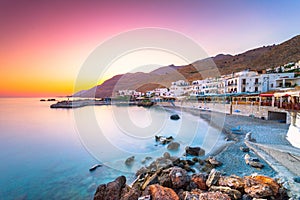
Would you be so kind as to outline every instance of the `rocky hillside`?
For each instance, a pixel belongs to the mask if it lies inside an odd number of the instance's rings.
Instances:
[[[190,81],[209,77],[213,77],[234,72],[236,72],[247,69],[256,70],[261,70],[266,68],[279,66],[290,62],[294,62],[300,60],[300,35],[278,45],[266,46],[247,51],[237,55],[225,55],[221,54],[211,58],[200,60],[185,66],[176,66],[172,65],[160,68],[149,73],[140,72],[114,76],[113,78],[107,80],[102,84],[85,91],[81,91],[73,95],[75,96],[90,97],[105,97],[112,96],[115,91],[123,89],[134,89],[142,92],[156,88],[157,86],[164,87],[170,87],[172,81],[183,79]]]

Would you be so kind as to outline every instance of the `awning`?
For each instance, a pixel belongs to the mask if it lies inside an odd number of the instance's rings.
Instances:
[[[263,97],[273,97],[275,95],[272,93],[262,93],[258,96]]]

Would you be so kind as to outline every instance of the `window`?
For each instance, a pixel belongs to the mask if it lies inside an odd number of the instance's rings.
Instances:
[[[269,86],[272,88],[274,87],[273,83]]]

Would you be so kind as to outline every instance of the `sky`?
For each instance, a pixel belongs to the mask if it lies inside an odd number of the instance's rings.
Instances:
[[[7,97],[41,97],[71,95],[74,91],[74,83],[83,64],[87,58],[100,44],[116,35],[129,30],[150,27],[164,28],[176,31],[185,35],[199,44],[210,57],[221,53],[230,54],[238,54],[250,49],[266,45],[278,44],[295,36],[300,33],[300,17],[299,13],[300,1],[296,0],[281,1],[277,0],[211,0],[207,1],[189,0],[185,1],[177,0],[155,0],[147,1],[133,0],[123,1],[75,0],[0,0],[0,97]],[[107,75],[97,81],[101,82],[116,74],[134,70],[128,64],[117,62],[118,66]],[[179,59],[174,59],[170,57],[170,59],[157,60],[155,64],[164,65],[170,62],[175,61],[169,64],[182,64]],[[88,89],[96,83],[87,80],[86,83],[82,83],[81,89]]]

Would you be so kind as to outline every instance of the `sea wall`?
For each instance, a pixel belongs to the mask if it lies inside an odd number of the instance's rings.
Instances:
[[[291,123],[287,134],[287,138],[292,145],[298,148],[300,148],[300,113],[296,112],[292,112],[294,113],[291,113]]]
[[[179,107],[185,107],[199,109],[199,107],[204,108],[208,108],[212,111],[226,113],[226,114],[230,114],[230,110],[233,110],[232,111],[232,114],[237,115],[249,116],[270,120],[270,112],[281,113],[287,114],[284,121],[288,124],[292,123],[291,122],[291,113],[283,109],[280,109],[276,107],[267,106],[251,105],[246,105],[234,103],[232,105],[232,109],[231,109],[231,105],[230,104],[218,103],[201,103],[185,101],[178,101],[174,104]],[[164,102],[159,104],[171,106],[171,104],[169,103]]]

